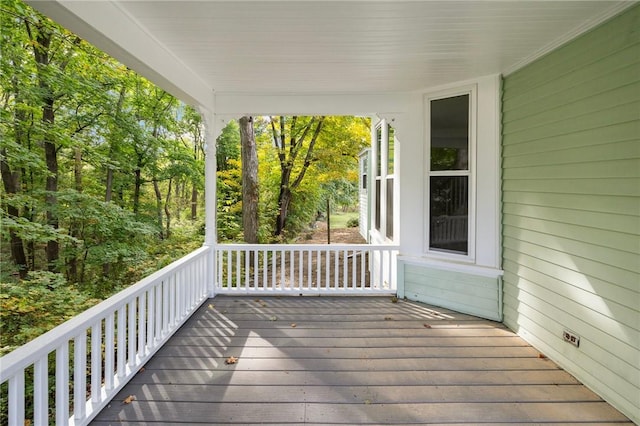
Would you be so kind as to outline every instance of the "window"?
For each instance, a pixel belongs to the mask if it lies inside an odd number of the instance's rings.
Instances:
[[[381,180],[382,170],[381,172],[382,164],[382,127],[380,126],[376,128],[376,169],[375,192],[375,229],[380,231],[381,227]]]
[[[394,194],[395,142],[395,130],[383,120],[376,129],[375,136],[376,175],[375,186],[375,229],[388,238],[393,240],[394,234]]]
[[[430,154],[429,177],[429,250],[467,255],[469,254],[469,219],[470,205],[469,201],[470,157],[470,93],[457,96],[430,100]]]
[[[386,184],[386,210],[385,233],[386,237],[393,240],[393,235],[394,211],[393,207],[394,201],[393,193],[394,183],[394,157],[395,135],[394,129],[390,126],[387,127],[387,138]]]
[[[365,190],[367,189],[367,182],[368,172],[367,168],[368,168],[366,150],[365,153],[361,154],[359,159],[360,167],[360,189],[364,191]]]

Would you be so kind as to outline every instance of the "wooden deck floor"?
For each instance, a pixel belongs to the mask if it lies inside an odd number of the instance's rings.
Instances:
[[[207,302],[175,335],[94,421],[94,425],[151,424],[444,424],[609,424],[630,423],[628,419],[500,324],[442,309],[406,301],[392,302],[389,297],[273,297],[257,298],[220,296]],[[226,365],[225,359],[236,357],[238,363]]]

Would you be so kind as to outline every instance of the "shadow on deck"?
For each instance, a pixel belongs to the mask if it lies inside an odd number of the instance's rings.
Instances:
[[[206,302],[96,418],[92,424],[163,424],[458,424],[621,423],[629,420],[501,324],[418,303],[403,301],[392,303],[389,297],[270,297],[260,298],[219,296]],[[225,364],[229,357],[237,358],[236,364]]]

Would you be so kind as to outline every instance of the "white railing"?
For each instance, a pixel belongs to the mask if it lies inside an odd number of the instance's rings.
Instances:
[[[397,246],[381,245],[301,245],[283,244],[275,245],[221,244],[216,247],[215,261],[216,265],[216,294],[242,294],[262,292],[302,294],[343,294],[396,293],[396,262]]]
[[[204,247],[186,256],[10,353],[0,359],[0,384],[8,383],[8,424],[14,426],[31,425],[46,425],[53,421],[57,424],[86,425],[136,373],[139,369],[189,317],[207,297],[212,271],[208,271],[210,248]],[[33,398],[25,392],[25,377],[33,377]],[[25,404],[34,417],[25,419]],[[55,364],[55,373],[50,374],[49,363]],[[50,398],[56,402],[52,408],[49,403]]]

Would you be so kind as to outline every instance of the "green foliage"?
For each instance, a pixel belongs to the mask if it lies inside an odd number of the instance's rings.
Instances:
[[[355,228],[359,226],[359,218],[355,217],[353,218],[351,218],[347,221],[346,226],[349,228]]]
[[[0,349],[0,354],[4,354],[60,324],[93,305],[97,301],[92,299],[75,287],[68,284],[63,275],[44,271],[31,271],[26,280],[4,282],[0,284],[2,289],[0,293],[0,333],[2,337],[2,345]]]
[[[338,179],[327,181],[322,184],[323,199],[324,201],[329,200],[332,206],[339,206],[344,211],[357,207],[358,199],[358,181],[349,180],[348,178],[338,178]]]
[[[240,136],[239,127],[237,121],[232,120],[225,127],[217,140],[216,147],[216,155],[217,169],[220,171],[224,171],[236,166],[231,163],[232,160],[239,160],[241,147],[240,142]]]
[[[34,10],[19,0],[5,0],[0,5],[0,40],[2,47],[0,58],[0,159],[2,167],[2,185],[0,189],[0,249],[2,286],[0,296],[7,305],[3,311],[3,330],[11,330],[0,335],[0,344],[4,347],[22,344],[45,329],[44,323],[57,323],[46,318],[73,316],[86,308],[85,300],[105,298],[194,249],[202,243],[200,212],[203,204],[204,172],[204,131],[199,113]],[[51,308],[46,302],[58,303],[56,298],[43,292],[52,288],[68,302],[66,308]],[[59,247],[59,256],[52,262],[45,256],[45,250],[52,242]],[[15,242],[27,261],[24,269],[14,258]],[[26,328],[15,331],[22,314]],[[30,272],[22,282],[18,277],[18,270]]]
[[[204,223],[201,221],[184,221],[177,224],[170,238],[159,241],[154,241],[152,246],[147,247],[146,256],[138,263],[134,265],[128,262],[123,264],[124,278],[118,281],[125,283],[134,283],[180,258],[201,247],[204,241]],[[126,287],[129,284],[124,284],[122,288]]]
[[[0,59],[0,158],[3,185],[0,189],[0,353],[7,353],[104,299],[199,247],[203,242],[204,127],[199,113],[18,0],[4,0],[0,5],[0,41],[3,50]],[[359,117],[325,117],[313,151],[309,152],[309,141],[303,141],[291,169],[293,178],[305,170],[304,178],[294,185],[285,234],[274,239],[273,225],[277,215],[282,168],[266,117],[254,121],[258,145],[260,190],[258,239],[262,242],[287,241],[314,221],[325,200],[350,209],[357,194],[357,154],[369,141],[369,121]],[[242,199],[239,128],[236,121],[230,121],[217,140],[217,226],[219,241],[242,241]],[[320,117],[283,117],[289,137],[301,137],[300,131]],[[4,421],[6,401],[0,394],[0,424]],[[56,247],[56,256],[49,255],[51,245]],[[21,253],[25,263],[17,262]]]
[[[59,192],[58,198],[60,210],[59,215],[60,219],[79,229],[77,236],[80,243],[66,246],[64,252],[65,259],[72,258],[79,260],[77,276],[69,276],[93,296],[101,298],[107,296],[119,287],[117,283],[124,277],[128,265],[136,265],[148,258],[148,250],[153,245],[156,229],[151,225],[138,220],[134,214],[114,204],[97,200],[93,197],[71,190]],[[104,263],[112,264],[110,275],[106,277],[101,273]]]
[[[290,240],[295,238],[302,230],[306,229],[314,222],[319,210],[322,208],[322,194],[321,187],[315,180],[307,179],[298,188],[293,194],[292,207],[287,222],[287,227],[285,231],[285,238]]]
[[[239,161],[234,159],[229,159],[227,169],[218,171],[217,176],[217,218],[218,240],[222,242],[238,241],[241,240],[242,226],[242,185],[241,166]]]
[[[204,128],[199,113],[18,0],[5,0],[0,5],[0,41],[3,47],[0,60],[0,155],[3,176],[0,197],[2,305],[0,345],[4,348],[20,345],[59,322],[84,310],[91,302],[108,296],[200,246],[203,240],[201,211],[203,206],[204,172]],[[369,120],[358,117],[325,117],[314,150],[308,156],[309,142],[300,143],[300,152],[291,169],[293,178],[305,169],[306,173],[293,190],[285,234],[274,240],[273,234],[282,170],[267,118],[256,118],[255,125],[258,147],[260,192],[259,207],[259,240],[263,242],[286,241],[311,224],[327,198],[334,204],[350,209],[357,194],[357,154],[369,141]],[[217,140],[217,226],[219,241],[242,241],[242,198],[239,130],[237,122],[231,120]],[[297,117],[299,130],[319,117]],[[51,261],[47,248],[53,244],[59,248],[59,256]],[[27,266],[14,260],[17,241]],[[283,117],[289,133],[294,119]],[[26,280],[17,276],[26,270]]]
[[[358,171],[358,155],[362,149],[370,145],[370,122],[368,118],[348,116],[328,116],[324,118],[322,129],[309,160],[309,165],[300,186],[292,190],[293,196],[283,240],[293,238],[315,220],[317,213],[324,210],[327,198],[331,200],[332,205],[338,205],[345,209],[352,208],[357,205]],[[278,210],[277,204],[281,172],[277,150],[275,146],[269,120],[280,117],[259,117],[255,120],[256,136],[258,143],[259,175],[261,203],[261,216],[267,210],[273,213],[265,218],[269,227],[273,227],[274,219]],[[300,146],[301,151],[292,169],[292,177],[297,176],[304,166],[308,145],[307,141]],[[312,117],[296,117],[296,128],[301,129],[310,121]],[[287,133],[291,130],[291,117],[286,117],[285,122]],[[289,143],[290,134],[286,133],[285,143]],[[261,219],[261,226],[265,225]]]

